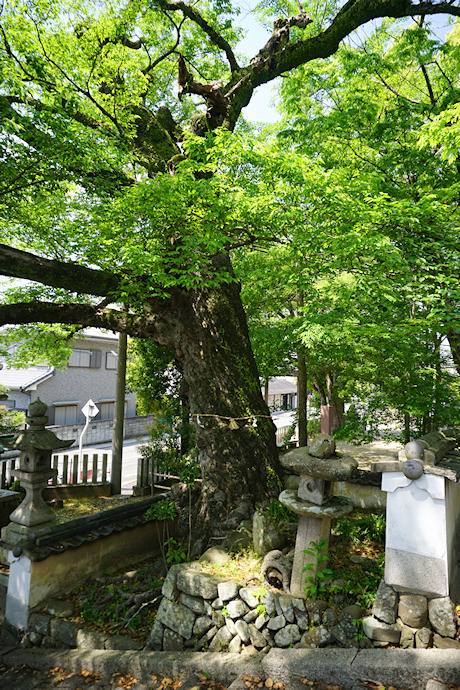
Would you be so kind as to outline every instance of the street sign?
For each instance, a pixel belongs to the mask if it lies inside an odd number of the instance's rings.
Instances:
[[[86,418],[90,420],[96,416],[99,412],[99,409],[94,402],[90,399],[88,401],[81,410]]]
[[[94,418],[98,413],[99,409],[90,398],[81,410],[85,416],[86,420],[84,427],[82,430],[79,441],[79,464],[81,464],[82,454],[83,438],[85,434],[89,424],[90,420]]]

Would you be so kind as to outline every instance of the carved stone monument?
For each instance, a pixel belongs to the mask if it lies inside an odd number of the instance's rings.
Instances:
[[[385,582],[398,590],[429,596],[450,597],[460,604],[460,450],[460,429],[447,429],[441,432],[433,432],[407,444],[397,460],[375,463],[372,469],[382,472],[382,489],[387,492],[387,516],[385,562]]]
[[[304,552],[313,542],[318,543],[324,541],[328,544],[330,535],[331,521],[352,511],[353,507],[344,499],[340,499],[331,495],[332,481],[345,481],[357,469],[357,462],[351,457],[335,455],[335,444],[331,437],[321,433],[309,447],[297,448],[287,453],[281,460],[282,465],[287,469],[300,475],[299,489],[283,490],[278,499],[299,516],[294,559],[291,578],[290,591],[294,597],[304,597],[305,577],[306,579],[305,567],[310,564],[317,567],[316,558]],[[314,575],[315,569],[308,574]],[[325,562],[318,567],[325,567]]]

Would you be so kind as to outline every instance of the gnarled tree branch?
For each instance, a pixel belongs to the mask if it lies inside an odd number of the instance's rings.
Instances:
[[[125,332],[135,337],[153,337],[154,331],[154,319],[150,329],[144,318],[123,311],[111,310],[102,310],[96,306],[80,304],[73,304],[51,303],[39,301],[0,305],[0,325],[9,325],[33,323],[42,323],[55,324],[60,323],[107,329],[119,332]]]
[[[116,292],[119,287],[120,278],[108,271],[91,269],[80,265],[41,257],[0,243],[0,274],[5,276],[25,279],[83,294],[101,296],[107,296]]]
[[[195,8],[180,0],[175,2],[169,2],[166,0],[156,0],[156,4],[161,8],[171,11],[180,11],[189,19],[198,25],[207,35],[212,42],[225,53],[232,72],[238,71],[240,68],[230,45],[200,14]]]
[[[327,29],[312,37],[294,42],[279,39],[279,28],[275,28],[271,38],[249,65],[238,72],[223,89],[223,93],[231,99],[226,126],[233,129],[243,107],[248,104],[255,88],[274,79],[279,76],[313,60],[328,58],[336,52],[341,41],[352,32],[368,21],[383,17],[401,18],[408,16],[446,14],[460,16],[460,7],[447,2],[435,3],[430,2],[412,3],[407,0],[349,0],[338,13]]]

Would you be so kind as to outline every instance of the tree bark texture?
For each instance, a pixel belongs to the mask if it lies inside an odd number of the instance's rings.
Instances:
[[[337,393],[337,381],[336,383],[337,375],[333,372],[329,372],[326,376],[326,381],[329,404],[331,407],[332,418],[331,423],[331,432],[343,426],[344,406],[344,401]]]
[[[223,514],[227,514],[240,503],[247,502],[251,506],[278,492],[277,478],[281,473],[275,438],[275,429],[267,406],[262,397],[257,368],[250,343],[246,320],[240,297],[239,286],[235,283],[227,283],[211,289],[176,293],[158,314],[161,323],[155,338],[159,343],[174,350],[177,363],[187,383],[191,417],[196,429],[203,483],[201,499],[197,512],[197,520],[204,529],[216,530],[216,518]],[[228,268],[228,257],[222,256],[219,260]]]
[[[315,388],[319,395],[321,403],[321,405],[329,405],[331,409],[330,413],[332,417],[331,422],[331,433],[343,425],[344,421],[344,401],[338,396],[336,388],[336,381],[337,375],[333,372],[327,372],[324,378],[316,375],[312,376]]]
[[[460,375],[460,334],[449,331],[447,334],[448,339],[452,354],[452,357],[458,374]]]

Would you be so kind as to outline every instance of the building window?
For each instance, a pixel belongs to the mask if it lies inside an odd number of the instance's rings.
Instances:
[[[92,350],[75,348],[72,353],[69,360],[69,366],[72,367],[100,368],[101,364],[102,354],[101,350]]]
[[[91,355],[91,351],[82,349],[74,349],[70,357],[69,362],[69,367],[90,367]]]
[[[113,420],[115,416],[115,400],[104,400],[97,403],[100,411],[97,417],[97,420]],[[128,403],[125,399],[124,408],[124,415],[126,416],[128,408]]]
[[[115,411],[115,404],[114,400],[109,402],[100,402],[100,420],[113,420]]]
[[[55,405],[55,419],[54,424],[56,425],[75,424],[77,421],[77,404],[58,405]]]
[[[117,368],[117,356],[115,353],[111,352],[107,352],[106,355],[106,361],[105,365],[106,369],[112,369],[112,370]]]

